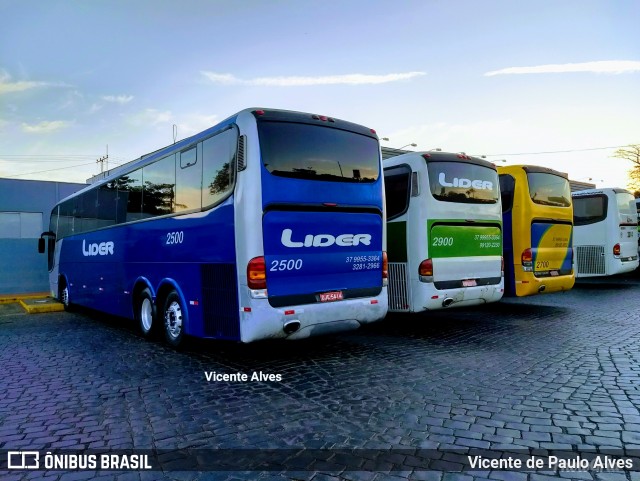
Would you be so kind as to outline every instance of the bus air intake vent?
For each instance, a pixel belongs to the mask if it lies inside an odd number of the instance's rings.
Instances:
[[[246,136],[242,135],[238,137],[237,154],[237,171],[241,171],[246,169],[246,163],[245,150]]]
[[[388,263],[389,275],[388,289],[389,303],[389,310],[395,312],[408,312],[410,309],[410,299],[409,284],[407,276],[407,263]]]
[[[214,337],[220,339],[240,340],[239,319],[239,310],[236,273],[236,264],[221,264],[201,264],[202,300],[202,311],[205,337]]]
[[[577,264],[577,270],[578,274],[583,275],[589,274],[594,275],[598,274],[603,275],[606,273],[605,268],[605,263],[604,246],[593,245],[589,246],[576,246]]]

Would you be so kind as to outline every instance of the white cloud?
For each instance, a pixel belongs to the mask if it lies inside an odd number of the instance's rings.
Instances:
[[[324,85],[351,85],[380,84],[412,79],[426,74],[422,72],[393,73],[380,75],[356,74],[352,74],[328,76],[319,76],[315,77],[303,76],[260,77],[251,79],[242,79],[230,74],[224,74],[206,71],[200,72],[212,82],[224,85],[274,86],[277,87],[290,87]]]
[[[24,132],[29,133],[48,133],[52,132],[66,128],[72,124],[70,122],[57,120],[58,121],[43,121],[36,124],[32,124],[22,123],[21,127]]]
[[[156,109],[147,109],[143,111],[136,114],[129,119],[132,124],[137,125],[155,125],[167,123],[172,121],[173,117],[171,111],[160,111]]]
[[[23,91],[42,86],[47,84],[43,82],[27,81],[19,81],[11,82],[11,76],[5,71],[0,71],[0,94],[3,94]]]
[[[219,117],[216,115],[212,115],[190,114],[184,118],[180,117],[180,119],[177,123],[177,133],[178,139],[182,139],[188,137],[215,125],[219,121]]]
[[[105,101],[113,103],[117,103],[123,105],[132,101],[134,97],[129,95],[120,95],[118,96],[111,95],[107,96],[103,96],[102,99]]]
[[[560,73],[586,72],[595,73],[618,74],[640,71],[640,61],[596,61],[592,62],[559,64],[550,64],[537,66],[523,67],[512,67],[488,72],[483,75],[487,76],[518,74]]]
[[[56,83],[37,81],[12,81],[10,76],[5,70],[0,70],[0,95],[10,93],[24,91],[40,87],[68,87],[69,85],[62,83]]]

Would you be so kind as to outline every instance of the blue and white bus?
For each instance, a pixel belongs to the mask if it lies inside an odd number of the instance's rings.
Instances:
[[[44,252],[47,238],[51,293],[68,307],[74,304],[136,320],[145,337],[160,329],[168,343],[177,347],[185,335],[248,342],[269,338],[301,339],[309,336],[352,329],[383,318],[387,311],[384,190],[379,142],[375,130],[326,116],[281,110],[247,109],[196,135],[135,160],[98,182],[61,201],[52,211],[49,230],[42,235],[38,250]]]

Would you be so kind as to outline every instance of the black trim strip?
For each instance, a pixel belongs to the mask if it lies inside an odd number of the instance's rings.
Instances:
[[[452,280],[448,281],[442,281],[434,282],[434,286],[439,290],[459,288],[463,287],[463,280]],[[503,277],[491,277],[489,278],[482,278],[476,279],[476,286],[481,286],[496,285],[500,283]]]
[[[572,273],[572,269],[567,269],[563,270],[557,269],[558,270],[551,269],[553,270],[545,271],[534,271],[533,273],[535,278],[555,278],[557,277],[571,275]],[[553,276],[550,273],[555,270],[558,274]]]
[[[371,213],[379,215],[383,215],[381,209],[373,206],[347,206],[335,205],[313,204],[305,204],[273,203],[265,206],[262,212],[265,214],[270,211],[289,211],[312,212],[342,212],[365,213]]]
[[[273,307],[282,307],[309,304],[327,304],[319,302],[319,294],[303,294],[279,296],[271,296],[268,298],[269,304]],[[371,288],[362,288],[346,289],[341,291],[343,295],[343,300],[378,296],[382,292],[382,287],[373,287]],[[341,301],[333,301],[337,303]],[[325,292],[332,292],[330,290]]]

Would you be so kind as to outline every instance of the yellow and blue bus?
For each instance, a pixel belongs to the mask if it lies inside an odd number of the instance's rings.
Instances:
[[[503,295],[502,248],[502,222],[498,175],[494,165],[481,159],[461,154],[438,152],[416,152],[393,157],[384,162],[385,187],[388,221],[387,225],[389,264],[389,310],[394,311],[416,312],[459,306],[468,306],[498,301]]]
[[[354,328],[384,318],[387,311],[384,190],[379,142],[375,130],[327,116],[271,109],[247,109],[196,135],[140,158],[56,205],[50,217],[50,230],[42,235],[39,248],[44,253],[47,236],[51,292],[67,306],[75,304],[136,320],[145,337],[159,329],[168,343],[177,347],[185,335],[248,342],[268,338],[296,339]]]
[[[566,174],[548,168],[529,165],[511,165],[498,168],[502,201],[504,246],[505,282],[505,296],[524,296],[568,290],[572,288],[575,282],[575,275],[573,269],[573,212],[569,182]]]

